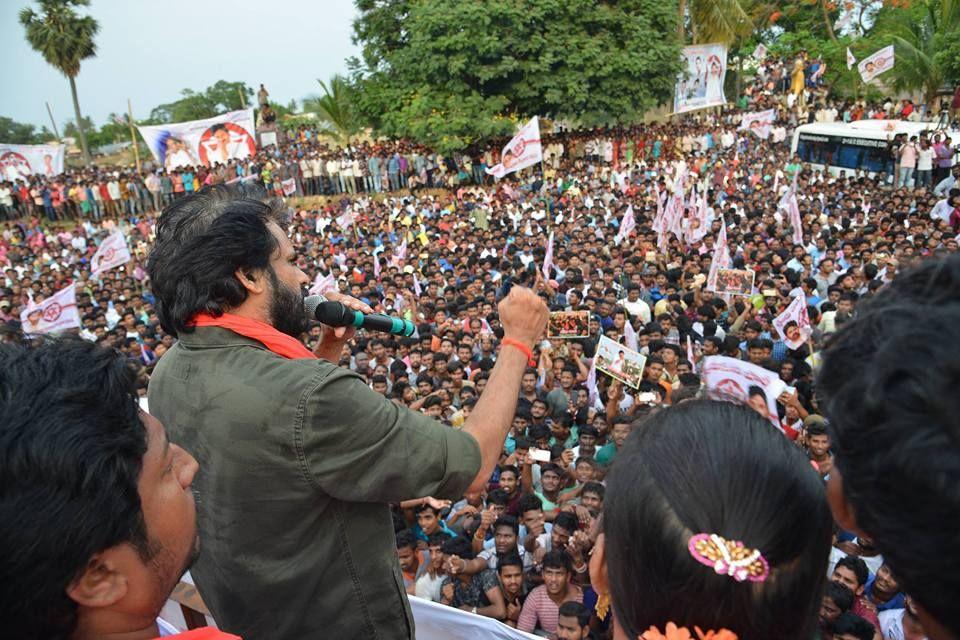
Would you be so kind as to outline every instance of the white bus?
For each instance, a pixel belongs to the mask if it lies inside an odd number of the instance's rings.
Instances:
[[[846,170],[849,175],[859,170],[866,171],[871,177],[876,173],[885,171],[890,175],[892,166],[886,151],[888,143],[896,134],[905,134],[908,138],[926,131],[933,132],[936,128],[935,123],[913,122],[898,120],[861,120],[852,122],[815,123],[798,126],[794,131],[791,152],[799,155],[802,162],[811,164],[815,170],[829,168],[830,173],[837,175],[840,170]],[[939,130],[950,136],[955,144],[960,143],[960,132],[953,130]]]

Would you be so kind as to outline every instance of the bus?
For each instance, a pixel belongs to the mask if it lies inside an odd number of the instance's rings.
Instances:
[[[935,123],[913,122],[898,120],[862,120],[851,122],[814,123],[799,126],[794,130],[791,152],[798,155],[801,161],[810,164],[814,170],[826,169],[835,176],[843,169],[850,174],[863,170],[871,177],[880,172],[892,173],[892,165],[888,163],[887,144],[897,134],[906,134],[907,138],[926,132],[945,133],[952,138],[954,144],[960,143],[960,131],[937,129]]]

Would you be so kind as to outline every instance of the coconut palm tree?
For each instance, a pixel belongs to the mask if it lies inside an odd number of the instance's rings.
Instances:
[[[960,0],[923,0],[910,7],[911,16],[904,16],[903,11],[883,12],[878,16],[874,31],[877,41],[883,44],[894,44],[896,62],[885,83],[898,92],[921,92],[930,106],[946,79],[946,72],[942,58],[937,56],[949,34],[957,31],[960,20]]]
[[[89,0],[38,0],[41,10],[39,14],[29,7],[20,10],[19,19],[25,30],[27,40],[31,47],[42,55],[47,62],[68,78],[71,91],[74,109],[84,162],[89,165],[90,157],[83,120],[78,99],[75,79],[80,71],[81,61],[96,56],[96,46],[94,39],[99,29],[97,21],[91,17],[78,15],[74,8],[89,6]]]
[[[334,75],[328,83],[318,79],[324,95],[310,98],[304,100],[304,109],[315,113],[326,126],[330,134],[339,142],[343,144],[348,144],[351,138],[357,131],[356,120],[351,102],[350,89],[345,78],[339,75]]]

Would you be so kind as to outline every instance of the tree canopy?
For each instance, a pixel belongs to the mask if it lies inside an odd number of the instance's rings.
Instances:
[[[52,141],[55,136],[44,126],[37,132],[35,125],[31,124],[17,122],[8,117],[0,116],[0,142],[14,144],[43,144]]]
[[[648,109],[668,101],[680,66],[676,3],[653,0],[627,0],[616,4],[594,0],[532,0],[521,3],[508,0],[434,0],[426,3],[407,0],[357,0],[360,15],[354,25],[355,40],[362,46],[362,58],[351,60],[357,111],[382,134],[415,138],[443,150],[463,148],[482,139],[511,133],[517,122],[536,114],[588,125],[634,122]]]
[[[184,89],[181,93],[181,98],[175,101],[157,106],[151,111],[149,121],[155,124],[169,123],[209,118],[225,112],[244,108],[244,101],[249,108],[254,91],[244,83],[220,80],[213,85],[200,92],[196,92],[190,89]],[[241,91],[243,95],[243,102],[241,98]]]

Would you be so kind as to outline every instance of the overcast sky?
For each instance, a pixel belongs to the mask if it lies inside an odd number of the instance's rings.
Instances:
[[[88,12],[99,21],[98,57],[84,61],[77,82],[81,110],[99,126],[111,112],[126,111],[127,97],[133,101],[134,118],[146,118],[153,107],[176,99],[184,87],[200,91],[218,80],[243,81],[255,89],[264,82],[274,102],[284,103],[320,92],[316,78],[328,79],[334,73],[346,71],[346,58],[358,52],[350,40],[354,6],[350,0],[161,0],[93,0]],[[32,3],[27,0],[0,0],[0,58],[3,62],[0,86],[0,116],[50,127],[44,101],[51,103],[58,127],[74,117],[68,81],[29,47],[18,19],[19,9]]]

